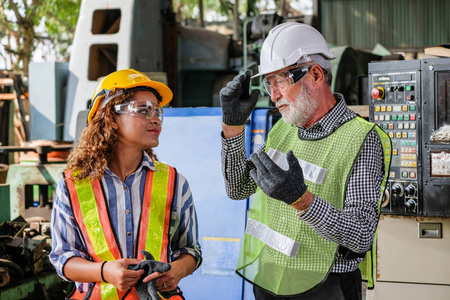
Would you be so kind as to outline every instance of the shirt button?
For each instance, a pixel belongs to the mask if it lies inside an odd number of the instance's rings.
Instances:
[[[124,186],[124,190],[127,191],[128,189],[128,187],[126,186]]]
[[[127,214],[131,213],[130,212],[128,209],[124,212]]]
[[[126,235],[129,236],[131,235],[131,232],[127,232]]]

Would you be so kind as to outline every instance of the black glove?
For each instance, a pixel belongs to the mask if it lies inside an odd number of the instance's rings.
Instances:
[[[223,123],[230,126],[240,126],[244,125],[257,103],[260,93],[258,89],[254,90],[249,95],[249,87],[252,74],[252,70],[247,69],[245,73],[238,75],[223,88],[219,91],[223,115]]]
[[[156,287],[156,278],[146,283],[143,282],[142,279],[154,272],[159,272],[161,273],[169,271],[171,268],[171,264],[165,263],[159,261],[155,261],[152,255],[148,252],[142,249],[141,252],[144,256],[146,260],[140,262],[138,265],[130,266],[129,269],[133,270],[137,270],[144,269],[145,271],[138,283],[135,287],[140,298],[144,300],[160,300]]]
[[[265,194],[275,199],[285,202],[286,204],[291,205],[303,196],[307,192],[307,187],[304,181],[303,171],[297,159],[291,150],[289,150],[286,155],[287,161],[290,168],[286,171],[281,168],[263,151],[253,153],[249,158],[257,168],[250,171],[250,175]]]

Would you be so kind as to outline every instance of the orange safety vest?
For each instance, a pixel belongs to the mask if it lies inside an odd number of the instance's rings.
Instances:
[[[65,170],[65,179],[70,197],[70,201],[74,217],[80,229],[88,251],[94,262],[110,261],[119,259],[123,257],[117,242],[108,213],[107,204],[99,180],[92,180],[88,177],[80,180],[74,180],[74,175],[79,173]],[[144,249],[152,254],[155,260],[168,263],[168,248],[171,211],[176,175],[176,169],[160,162],[154,161],[156,172],[148,170],[146,178],[144,196],[138,232],[137,249]],[[76,291],[70,295],[70,299],[113,300],[119,299],[136,300],[140,299],[135,288],[125,291],[120,290],[110,283],[98,282],[84,294]],[[170,297],[171,300],[184,299],[181,294]],[[137,254],[137,259],[145,259],[139,250]]]

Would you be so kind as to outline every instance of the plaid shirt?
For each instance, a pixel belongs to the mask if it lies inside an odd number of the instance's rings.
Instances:
[[[122,251],[124,257],[134,258],[135,248],[135,242],[137,237],[146,177],[147,171],[156,171],[150,158],[144,151],[144,156],[137,170],[123,182],[108,169],[100,181],[107,201],[112,227],[118,240],[118,244]],[[53,246],[50,255],[50,260],[60,277],[70,282],[63,272],[64,266],[68,259],[75,256],[91,260],[82,238],[80,228],[76,225],[63,179],[61,179],[57,188],[52,217],[52,240]],[[183,175],[177,173],[176,184],[172,206],[172,213],[169,232],[170,262],[182,254],[190,254],[196,259],[198,268],[202,260],[200,245],[198,241],[198,234],[197,219],[193,200],[189,185]],[[86,291],[87,286],[77,283],[79,291]]]
[[[348,184],[344,202],[344,207],[342,211],[336,208],[324,199],[315,195],[312,203],[300,218],[308,224],[321,236],[358,253],[366,252],[371,248],[378,221],[378,207],[381,185],[384,175],[384,162],[383,151],[380,139],[376,131],[372,131],[369,135],[351,174]],[[245,136],[243,132],[241,135],[228,139],[222,138],[222,170],[224,175],[227,194],[230,198],[235,200],[246,199],[256,191],[257,185],[249,175],[249,171],[253,166],[247,159],[247,154],[245,148]],[[298,133],[299,137],[307,139],[315,139],[324,137],[331,134],[342,124],[354,118],[356,114],[348,108],[341,94],[335,92],[335,98],[339,103],[319,121],[308,129],[299,126]],[[341,254],[337,252],[331,272],[342,273],[357,270],[359,262],[364,258],[348,259],[344,258]],[[256,151],[264,151],[266,145],[264,144]]]

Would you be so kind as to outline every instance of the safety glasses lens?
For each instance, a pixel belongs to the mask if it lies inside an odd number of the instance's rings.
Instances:
[[[312,66],[308,67],[304,67],[291,69],[286,71],[279,74],[268,76],[263,79],[263,83],[266,90],[271,97],[272,88],[278,91],[284,91],[290,86],[297,82],[308,73]]]
[[[155,116],[162,122],[163,120],[163,109],[158,105],[150,101],[142,100],[136,100],[121,104],[115,106],[115,112],[121,114],[127,114],[134,117],[145,119],[149,119]]]

